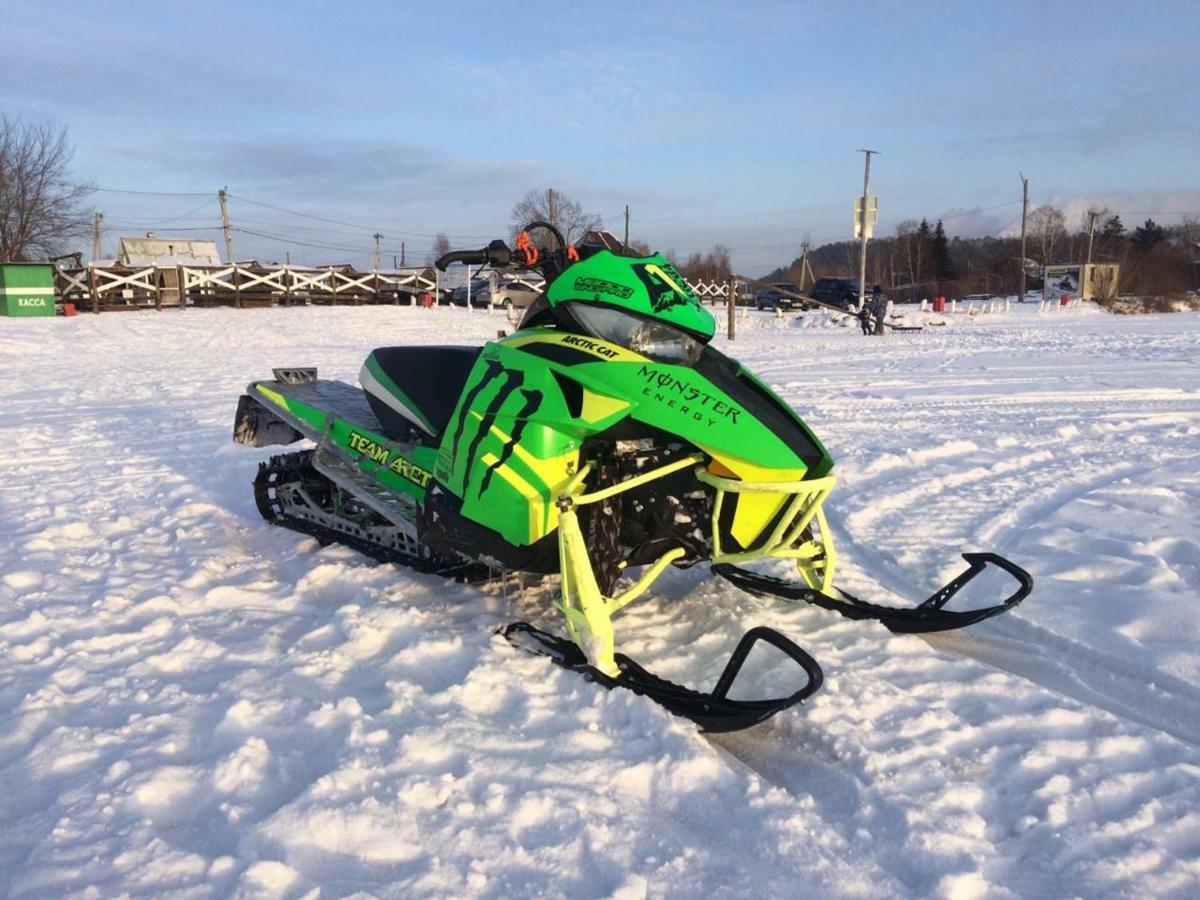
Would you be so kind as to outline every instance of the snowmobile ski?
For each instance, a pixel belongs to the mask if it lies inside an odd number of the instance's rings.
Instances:
[[[712,565],[712,571],[744,590],[760,596],[776,596],[791,600],[800,600],[838,613],[853,620],[875,619],[895,633],[927,633],[958,629],[1014,609],[1032,590],[1033,581],[1028,572],[998,554],[987,552],[961,554],[969,567],[913,609],[898,608],[869,603],[839,589],[840,599],[804,584],[755,573],[730,564]],[[1004,601],[995,605],[971,610],[957,611],[944,609],[944,605],[990,564],[997,566],[1018,580],[1018,588]]]
[[[519,649],[548,657],[559,666],[577,672],[609,689],[620,687],[651,699],[672,713],[695,722],[707,733],[724,733],[742,730],[754,726],[791,707],[802,703],[818,691],[823,683],[823,672],[814,658],[781,633],[765,626],[754,627],[743,635],[711,693],[705,693],[676,684],[653,674],[623,653],[614,654],[620,674],[612,678],[589,664],[584,653],[574,642],[541,630],[526,622],[513,622],[497,631]],[[772,645],[803,669],[808,679],[801,689],[785,697],[755,700],[738,700],[730,698],[728,694],[755,644],[760,641]]]

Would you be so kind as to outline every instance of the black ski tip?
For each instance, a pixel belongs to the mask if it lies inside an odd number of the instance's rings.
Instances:
[[[495,631],[519,649],[548,657],[555,663],[607,688],[625,688],[654,701],[672,713],[695,722],[705,733],[728,733],[752,727],[791,707],[803,703],[823,686],[823,672],[814,658],[784,635],[766,626],[755,627],[743,635],[711,693],[697,691],[656,676],[625,654],[615,654],[620,675],[614,678],[589,665],[582,650],[571,641],[541,630],[526,622],[513,622]],[[807,678],[803,687],[786,697],[755,700],[733,700],[728,695],[754,645],[760,641],[774,646],[805,671]]]
[[[1033,578],[1027,571],[998,554],[990,552],[966,552],[961,555],[968,564],[968,568],[914,608],[899,608],[870,603],[839,589],[840,597],[833,597],[799,582],[788,581],[760,574],[729,564],[714,564],[711,570],[741,589],[759,596],[774,596],[790,600],[806,602],[837,613],[854,620],[876,620],[895,633],[931,633],[962,628],[1009,611],[1017,606],[1033,591]],[[1016,580],[1019,585],[1011,595],[998,604],[971,610],[946,610],[944,605],[990,565],[1000,568]]]

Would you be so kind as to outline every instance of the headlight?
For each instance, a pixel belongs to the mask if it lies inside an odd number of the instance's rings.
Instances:
[[[703,351],[703,344],[680,330],[664,323],[640,317],[612,307],[597,306],[581,302],[570,302],[563,305],[589,335],[624,347],[645,356],[686,365],[694,364]]]

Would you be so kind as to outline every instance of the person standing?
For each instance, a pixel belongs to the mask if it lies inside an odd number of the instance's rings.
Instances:
[[[864,336],[872,334],[872,325],[871,300],[865,300],[856,315],[859,321]]]
[[[877,284],[873,286],[870,304],[871,315],[874,319],[874,333],[878,335],[884,334],[884,321],[887,309],[887,301],[886,297],[882,292],[880,286]]]

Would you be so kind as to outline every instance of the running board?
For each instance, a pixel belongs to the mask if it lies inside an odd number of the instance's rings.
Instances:
[[[784,635],[764,626],[754,627],[742,637],[711,693],[696,691],[655,676],[623,653],[614,654],[621,675],[611,678],[589,664],[583,651],[570,640],[547,633],[525,622],[514,622],[496,631],[519,649],[545,656],[564,668],[577,672],[609,689],[618,687],[627,688],[654,701],[672,713],[695,722],[706,732],[721,733],[746,729],[806,700],[818,691],[823,683],[823,672],[815,659]],[[783,698],[755,700],[733,700],[728,694],[755,644],[760,641],[774,646],[804,670],[808,679],[801,689]]]
[[[712,565],[712,571],[747,592],[761,596],[775,596],[791,600],[800,600],[838,613],[853,620],[873,619],[879,621],[894,633],[928,633],[961,628],[1013,609],[1033,590],[1033,579],[1025,570],[995,553],[962,553],[969,567],[916,607],[907,609],[872,604],[840,590],[841,598],[835,598],[800,582],[792,582],[756,573],[728,564]],[[1018,583],[1018,589],[1000,604],[973,610],[951,611],[943,609],[944,605],[991,564],[1010,574]]]
[[[391,523],[407,531],[415,542],[417,538],[416,521],[418,515],[417,504],[406,496],[389,490],[377,482],[374,478],[343,459],[328,447],[322,446],[317,448],[312,460],[313,469],[362,502]]]

